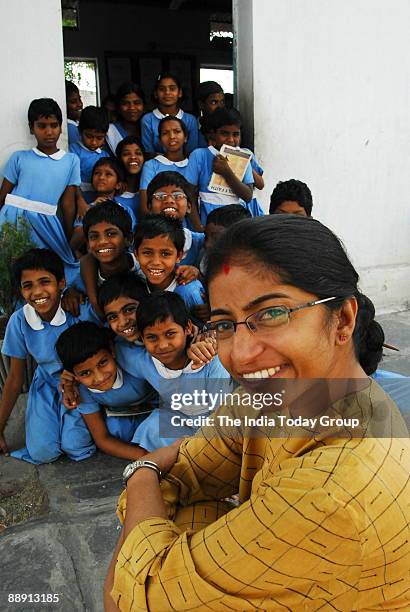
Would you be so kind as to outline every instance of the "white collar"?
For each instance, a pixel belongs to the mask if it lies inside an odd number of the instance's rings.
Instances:
[[[220,154],[220,150],[219,152],[213,145],[209,145],[211,146],[208,146],[208,150],[214,155],[215,155],[215,156]]]
[[[192,245],[193,240],[192,235],[192,233],[190,229],[184,227],[183,229],[185,236],[185,240],[183,248],[184,253],[187,253],[190,249]]]
[[[123,373],[121,369],[117,366],[117,375],[115,380],[112,386],[108,391],[117,389],[121,388],[123,385]],[[94,393],[102,393],[107,392],[102,390],[90,388],[89,390],[93,392]]]
[[[134,192],[125,191],[118,197],[121,197],[127,199],[135,197],[135,194],[136,196],[138,192],[132,193]]]
[[[80,141],[79,140],[79,145],[85,150],[92,153],[101,154],[102,151],[101,148],[98,148],[93,151],[92,151],[88,148]]]
[[[186,373],[189,374],[199,371],[203,368],[205,364],[195,370],[192,370],[193,361],[191,361],[182,369],[177,370],[173,370],[168,368],[161,362],[157,358],[151,357],[154,365],[159,375],[164,378],[168,379],[172,379],[177,378]]]
[[[171,282],[166,288],[161,290],[162,291],[168,291],[173,292],[177,286],[176,278],[174,278]],[[152,292],[147,282],[147,288],[149,293],[151,294]]]
[[[162,163],[162,164],[167,165],[174,165],[179,167],[183,167],[187,166],[188,162],[188,158],[183,159],[185,160],[177,161],[175,162],[170,160],[163,155],[158,155],[154,158]]]
[[[155,108],[152,112],[155,117],[159,119],[162,119],[170,115],[168,114],[164,114],[157,108]],[[182,119],[184,115],[184,111],[181,109],[180,108],[178,112],[176,115],[172,115],[174,116],[182,120]]]
[[[71,119],[72,118],[68,118],[67,121],[67,123],[69,123],[73,125],[78,126],[79,124],[79,122]]]
[[[39,150],[37,147],[33,147],[32,149],[34,153],[41,157],[47,157],[57,161],[61,159],[66,153],[64,150],[60,149],[54,153],[50,155],[48,155]]]
[[[34,307],[29,304],[25,304],[23,307],[23,313],[26,321],[33,330],[38,331],[44,329],[44,322],[35,310]],[[54,326],[58,326],[63,325],[66,321],[66,312],[62,309],[61,302],[53,318],[49,323],[50,325]]]

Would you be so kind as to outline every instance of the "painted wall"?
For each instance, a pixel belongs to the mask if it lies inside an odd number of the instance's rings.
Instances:
[[[92,2],[80,4],[80,31],[64,30],[64,47],[66,56],[77,57],[97,58],[99,66],[100,88],[103,97],[107,92],[107,86],[104,53],[121,51],[140,52],[168,52],[197,56],[199,70],[199,63],[232,64],[232,53],[225,53],[209,44],[209,22],[210,12],[198,10],[163,10],[143,5],[114,3]]]
[[[255,149],[266,171],[266,188],[262,196],[267,209],[271,189],[280,180],[298,178],[308,183],[314,195],[314,216],[332,228],[341,238],[361,275],[362,287],[374,300],[379,310],[396,310],[410,307],[410,211],[409,188],[410,166],[410,84],[410,48],[408,42],[408,25],[410,21],[410,5],[407,0],[395,0],[394,5],[385,0],[234,0],[234,13],[239,35],[245,21],[249,25],[248,44],[239,45],[237,52],[238,83],[253,79],[253,102]],[[253,49],[253,70],[249,76],[250,44]],[[245,92],[244,112],[249,113],[249,92]],[[242,86],[238,101],[242,107]]]
[[[62,32],[61,27],[61,0],[42,0],[38,3],[31,0],[13,0],[13,2],[2,3],[0,9],[0,63],[2,111],[0,115],[0,174],[6,161],[13,151],[34,146],[35,140],[29,133],[27,118],[28,105],[32,99],[43,97],[55,98],[65,113],[65,99]],[[67,143],[63,137],[59,142],[64,149]]]

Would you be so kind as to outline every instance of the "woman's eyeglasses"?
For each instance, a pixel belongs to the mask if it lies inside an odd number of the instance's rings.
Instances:
[[[187,198],[186,194],[183,192],[175,192],[171,193],[161,192],[155,192],[152,197],[159,201],[165,201],[169,198],[171,198],[174,202],[182,200]]]
[[[291,308],[284,306],[275,306],[264,309],[250,315],[243,321],[238,322],[230,320],[221,320],[207,324],[206,329],[210,331],[214,329],[218,340],[224,340],[233,336],[236,331],[238,325],[246,325],[251,333],[264,332],[269,329],[289,323],[290,315],[293,312],[337,299],[342,299],[335,296],[318,300],[309,302],[297,307]]]

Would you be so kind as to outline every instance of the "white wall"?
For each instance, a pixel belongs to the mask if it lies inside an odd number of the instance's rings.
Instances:
[[[14,0],[10,2],[1,2],[0,7],[0,63],[1,85],[0,142],[0,175],[8,158],[13,151],[34,146],[35,142],[28,129],[27,110],[31,99],[43,97],[51,97],[57,101],[65,115],[65,97],[63,51],[60,0],[41,0],[41,2],[30,0]],[[60,144],[65,149],[66,142],[62,137]]]
[[[250,24],[249,38],[253,38],[253,106],[255,126],[255,149],[266,171],[266,188],[264,192],[264,205],[268,207],[269,195],[276,181],[297,178],[309,183],[314,197],[314,216],[332,228],[341,238],[361,275],[362,287],[375,302],[379,311],[410,308],[410,81],[410,52],[409,39],[410,7],[408,0],[262,0],[234,0],[236,17],[240,30],[244,22]],[[238,47],[238,83],[246,81],[250,48]],[[248,19],[251,5],[253,19]]]

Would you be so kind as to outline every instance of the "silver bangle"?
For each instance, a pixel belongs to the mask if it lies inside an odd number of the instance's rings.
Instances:
[[[159,482],[161,481],[162,475],[161,471],[158,465],[154,461],[147,460],[141,459],[143,460],[137,460],[126,466],[123,473],[123,482],[125,486],[131,477],[138,469],[143,468],[148,468],[156,472]]]

